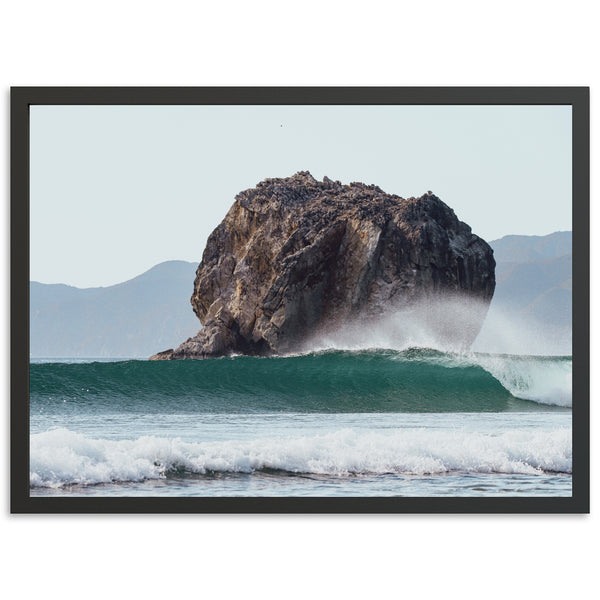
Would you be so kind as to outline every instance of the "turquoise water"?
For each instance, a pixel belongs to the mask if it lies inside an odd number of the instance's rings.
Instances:
[[[401,352],[381,350],[356,352],[334,351],[276,358],[237,357],[199,361],[32,362],[30,369],[31,493],[35,495],[310,496],[464,496],[571,495],[571,357],[525,357],[477,354],[461,355],[414,349]]]

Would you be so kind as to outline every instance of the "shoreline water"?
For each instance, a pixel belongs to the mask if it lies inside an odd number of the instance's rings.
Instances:
[[[570,357],[534,357],[476,354],[460,355],[420,349],[405,351],[375,350],[354,352],[331,350],[305,355],[273,358],[234,357],[196,361],[153,362],[136,360],[31,363],[31,491],[32,495],[317,496],[323,495],[476,496],[514,495],[567,496],[571,495],[571,462]]]

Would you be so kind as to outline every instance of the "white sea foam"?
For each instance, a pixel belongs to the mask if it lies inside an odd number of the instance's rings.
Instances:
[[[263,469],[275,469],[289,472],[332,475],[401,473],[418,475],[441,474],[454,471],[480,473],[533,474],[548,472],[570,473],[572,466],[571,433],[566,427],[549,431],[511,430],[497,434],[463,431],[434,431],[423,429],[399,429],[386,432],[345,429],[322,435],[291,438],[266,438],[247,441],[192,443],[176,439],[149,437],[119,441],[89,438],[66,429],[56,429],[31,436],[30,482],[33,487],[60,487],[65,485],[136,481],[163,478],[173,472],[204,474],[211,472],[251,473]]]
[[[572,407],[572,364],[570,360],[535,357],[516,357],[497,355],[474,355],[474,361],[496,378],[508,391],[516,397],[544,404],[568,407]]]

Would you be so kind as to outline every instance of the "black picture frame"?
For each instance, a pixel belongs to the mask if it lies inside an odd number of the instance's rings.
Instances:
[[[11,91],[11,478],[10,509],[12,513],[589,513],[589,165],[589,87],[222,87],[13,87]],[[573,406],[572,410],[573,464],[571,497],[453,497],[407,497],[283,498],[249,497],[242,498],[86,497],[52,497],[30,496],[29,483],[29,116],[30,105],[54,105],[203,105],[334,105],[572,105],[573,283]]]

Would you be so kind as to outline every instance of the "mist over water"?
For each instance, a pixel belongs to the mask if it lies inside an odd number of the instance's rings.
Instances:
[[[469,350],[481,327],[488,309],[488,304],[475,299],[450,297],[441,297],[425,299],[414,306],[399,308],[380,317],[366,320],[356,320],[334,330],[323,329],[310,339],[304,349],[313,351],[334,349],[347,350],[359,350],[383,348],[401,351],[411,348],[426,348],[438,350],[442,352],[463,352]]]
[[[473,298],[429,298],[413,307],[400,308],[379,318],[367,320],[357,320],[332,330],[324,328],[311,338],[304,346],[303,351],[315,351],[331,349],[348,350],[358,350],[382,348],[402,351],[411,348],[427,348],[453,353],[469,351],[500,354],[549,356],[554,355],[564,356],[571,354],[571,331],[552,326],[552,323],[543,324],[492,305],[488,311],[488,304]]]
[[[492,304],[481,329],[472,347],[472,351],[494,353],[549,356],[554,355],[572,355],[572,336],[570,327],[555,327],[552,322],[544,323],[498,307]]]

